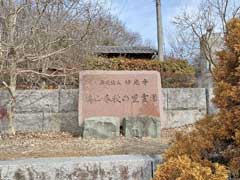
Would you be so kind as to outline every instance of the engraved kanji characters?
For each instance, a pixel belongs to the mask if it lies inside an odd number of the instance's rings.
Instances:
[[[123,81],[124,84],[127,85],[131,85],[140,86],[142,82],[142,85],[146,86],[149,82],[147,79],[143,79],[143,80],[136,79],[130,80],[131,79],[127,79]],[[99,85],[104,85],[111,86],[122,85],[122,82],[120,80],[100,80]]]
[[[142,99],[142,103],[148,103],[149,99],[148,101],[149,94],[148,96],[146,93],[143,93],[141,97]]]
[[[114,95],[112,99],[113,102],[116,103],[121,103],[121,96],[119,95]]]
[[[149,81],[146,79],[145,78],[142,82],[145,87]]]
[[[130,102],[133,103],[145,103],[154,102],[152,103],[158,102],[158,95],[156,94],[149,94],[145,93],[139,94],[135,93],[137,94],[130,95],[124,94],[126,95],[112,94],[114,95],[107,94],[102,96],[98,95],[92,96],[94,95],[88,95],[85,97],[85,101],[92,104],[94,103],[103,102],[108,104],[111,103],[115,104],[118,103]]]
[[[110,86],[121,85],[121,82],[118,80],[100,80],[99,85],[105,85]]]
[[[122,98],[122,102],[129,102],[130,99],[128,95],[124,95]]]
[[[132,103],[139,103],[139,96],[140,95],[136,94],[131,97],[132,99]]]
[[[139,86],[140,85],[140,81],[137,79],[135,79],[133,84]]]
[[[111,103],[112,101],[109,95],[110,94],[106,94],[103,99],[104,102],[107,103]]]
[[[158,102],[158,95],[156,94],[152,94],[151,96],[152,102]]]
[[[128,85],[132,84],[131,83],[131,80],[125,80],[125,84]]]
[[[145,104],[153,102],[153,103],[158,102],[158,95],[156,94],[151,94],[146,92],[142,92],[142,88],[147,86],[149,82],[150,81],[146,78],[142,78],[142,79],[133,77],[135,78],[123,79],[102,79],[95,81],[95,85],[107,86],[110,91],[111,87],[114,87],[109,93],[97,95],[95,94],[88,95],[85,97],[85,101],[92,104],[95,103],[105,103],[109,104],[132,103],[143,103]],[[128,91],[124,94],[120,91],[126,87],[131,86],[129,91]],[[123,86],[120,90],[118,94],[118,86]],[[110,93],[110,92],[114,92],[115,93]]]

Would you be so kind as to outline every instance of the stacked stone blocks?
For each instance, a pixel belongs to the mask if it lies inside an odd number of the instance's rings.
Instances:
[[[78,89],[69,89],[67,90],[31,90],[17,91],[17,103],[16,108],[15,123],[14,125],[17,131],[30,132],[63,131],[81,135],[83,128],[78,126]],[[131,117],[126,117],[124,121],[119,121],[125,123],[125,128],[140,127],[149,120],[150,124],[149,127],[154,130],[160,126],[161,129],[169,129],[183,126],[194,123],[206,114],[207,112],[212,113],[216,112],[216,109],[210,100],[213,96],[212,89],[196,88],[190,89],[186,88],[174,89],[162,89],[162,90],[164,101],[164,110],[166,117],[166,121],[159,124],[154,123],[151,118],[145,122],[143,121],[130,121]],[[153,137],[158,135],[154,134],[154,132],[148,132],[149,130],[143,128],[139,131],[131,131],[125,130],[125,134],[128,136],[136,136],[149,135]],[[0,91],[0,113],[7,109],[7,105],[9,98],[8,93],[5,91]],[[99,123],[99,121],[104,121],[94,118],[90,121],[85,121],[86,130],[91,134],[90,129],[98,124],[105,126],[101,128],[110,128],[106,126],[107,123]],[[4,123],[7,120],[0,116],[0,132],[5,128]],[[119,131],[112,130],[111,134],[114,136],[118,136]],[[117,126],[123,126],[123,123],[117,123],[113,120],[110,121]]]

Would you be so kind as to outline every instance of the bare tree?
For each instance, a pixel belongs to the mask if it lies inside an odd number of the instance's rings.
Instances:
[[[1,0],[0,4],[0,72],[1,82],[7,89],[11,97],[8,107],[9,132],[14,134],[15,132],[13,124],[16,101],[16,95],[17,79],[22,75],[27,75],[29,81],[33,77],[41,77],[50,78],[65,77],[66,75],[67,68],[65,63],[68,51],[78,48],[85,40],[90,31],[90,27],[92,24],[94,18],[102,11],[102,7],[97,3],[87,3],[83,0],[65,1],[58,0],[44,1],[39,0],[35,1],[22,0],[18,1],[10,0]],[[54,66],[62,67],[61,73],[49,72],[49,67]],[[32,79],[33,81],[37,79]]]
[[[197,10],[191,11],[185,10],[175,18],[173,23],[175,24],[178,32],[176,39],[172,41],[171,45],[172,49],[172,53],[178,55],[179,54],[190,59],[194,59],[199,53],[200,48],[203,57],[205,58],[201,59],[207,61],[209,71],[212,72],[212,67],[216,66],[215,58],[216,49],[214,49],[215,42],[213,41],[218,41],[218,37],[216,36],[215,32],[222,34],[227,33],[226,24],[228,20],[234,17],[239,17],[240,9],[240,2],[237,0],[203,0],[200,4]]]
[[[28,0],[0,0],[0,82],[8,91],[11,97],[8,106],[9,132],[15,134],[14,123],[16,104],[16,89],[25,85],[29,88],[45,88],[46,84],[53,84],[57,86],[61,80],[62,85],[78,83],[78,73],[86,56],[91,53],[91,48],[97,45],[136,45],[141,44],[141,39],[139,34],[127,30],[123,23],[109,13],[109,11],[103,6],[104,2],[99,0],[92,1],[80,0],[38,0],[34,1]]]
[[[116,46],[131,46],[142,45],[142,42],[141,37],[138,33],[129,31],[123,23],[116,17],[110,14],[106,14],[101,16],[97,19],[95,24],[98,30],[95,35],[97,35],[93,38],[96,40],[97,45]]]

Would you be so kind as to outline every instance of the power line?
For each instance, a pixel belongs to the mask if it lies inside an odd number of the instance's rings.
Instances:
[[[123,3],[121,8],[119,12],[119,15],[122,13],[126,6],[128,2],[128,0],[125,0]]]

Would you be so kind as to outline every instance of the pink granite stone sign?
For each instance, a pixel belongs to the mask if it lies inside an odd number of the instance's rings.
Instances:
[[[161,99],[161,81],[159,72],[155,71],[81,71],[80,74],[79,103],[79,124],[81,125],[86,118],[101,116],[131,117],[144,116],[151,116],[160,117],[162,113],[162,105],[163,103]]]

